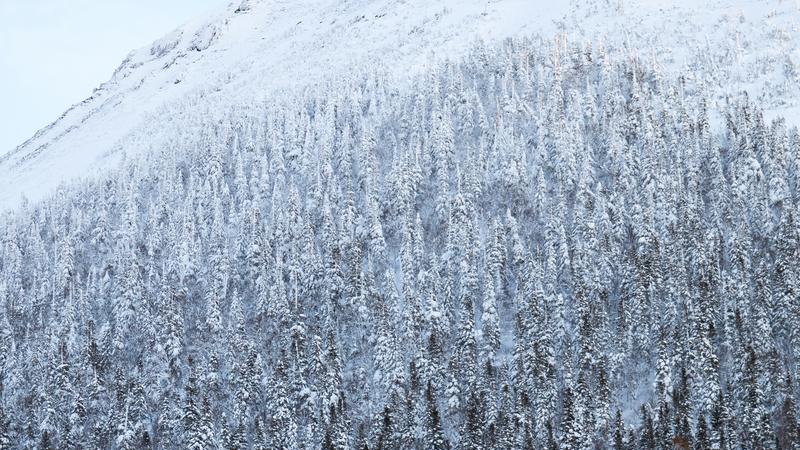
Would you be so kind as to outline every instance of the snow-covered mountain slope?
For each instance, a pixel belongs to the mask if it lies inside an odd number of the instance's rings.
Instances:
[[[535,36],[597,45],[662,66],[666,78],[685,73],[687,90],[711,90],[723,102],[726,95],[745,88],[775,112],[792,113],[797,106],[798,20],[798,3],[782,0],[719,0],[711,2],[642,0],[586,0],[574,1],[514,0],[304,0],[237,0],[220,12],[185,25],[147,47],[132,52],[107,83],[102,84],[91,97],[67,110],[60,118],[15,149],[0,157],[0,207],[14,207],[22,196],[36,200],[63,181],[92,174],[117,163],[123,153],[130,156],[159,145],[157,139],[131,140],[132,135],[146,136],[177,107],[189,109],[212,99],[230,106],[270,98],[275,92],[304,86],[349,72],[353,68],[375,67],[396,75],[399,82],[440,58],[456,58],[480,39],[490,42],[513,36]]]
[[[3,160],[0,171],[7,207],[20,192],[41,200],[0,215],[0,448],[481,449],[570,448],[654,449],[669,443],[685,449],[791,449],[800,439],[798,375],[800,371],[800,226],[800,131],[766,115],[785,114],[797,106],[795,4],[770,0],[705,4],[602,1],[549,5],[542,1],[340,2],[239,4],[132,54],[102,91]],[[59,181],[105,173],[47,194]]]

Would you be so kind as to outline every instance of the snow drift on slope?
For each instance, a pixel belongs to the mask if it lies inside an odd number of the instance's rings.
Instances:
[[[147,47],[132,52],[107,83],[102,84],[90,98],[66,111],[60,118],[15,149],[0,158],[0,208],[15,207],[23,195],[35,201],[63,182],[116,165],[124,153],[130,155],[160,145],[155,139],[142,146],[126,138],[151,117],[165,111],[165,105],[211,98],[230,105],[268,98],[272,92],[299,87],[346,73],[351,67],[373,65],[396,75],[399,81],[442,58],[458,57],[477,39],[492,41],[515,35],[561,36],[574,41],[585,41],[656,62],[670,78],[683,71],[692,88],[713,90],[724,103],[726,95],[745,88],[773,110],[788,113],[797,103],[798,7],[779,0],[717,1],[698,6],[687,0],[668,2],[653,0],[596,0],[561,2],[522,0],[361,0],[345,2],[329,0],[288,1],[266,0],[234,2],[220,12],[185,25]]]

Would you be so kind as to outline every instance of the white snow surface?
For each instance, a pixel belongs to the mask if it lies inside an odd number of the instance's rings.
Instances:
[[[393,76],[399,84],[438,60],[457,58],[481,40],[488,44],[509,37],[525,36],[601,45],[626,57],[634,57],[661,67],[665,77],[685,76],[689,94],[703,90],[721,102],[744,89],[767,106],[768,115],[787,115],[792,124],[800,117],[800,92],[797,74],[800,70],[800,0],[789,0],[353,0],[236,0],[223,10],[180,27],[150,45],[130,53],[109,81],[99,86],[91,97],[76,105],[24,143],[0,157],[0,209],[14,209],[24,197],[34,201],[52,192],[61,183],[98,173],[144,151],[164,145],[167,132],[155,132],[158,127],[192,126],[170,114],[180,104],[185,109],[243,105],[358,71],[379,70]]]

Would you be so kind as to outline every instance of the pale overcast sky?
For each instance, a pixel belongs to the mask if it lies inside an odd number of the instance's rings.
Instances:
[[[94,88],[108,79],[130,50],[145,46],[185,22],[229,1],[225,0],[0,0],[0,155],[9,151],[55,119],[70,106],[88,97]]]

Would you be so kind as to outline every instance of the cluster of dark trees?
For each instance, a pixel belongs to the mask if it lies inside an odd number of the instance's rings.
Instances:
[[[0,449],[557,449],[799,449],[797,372],[800,361],[800,268],[799,253],[800,136],[781,119],[767,123],[759,107],[744,96],[717,110],[679,80],[668,80],[634,58],[612,57],[603,49],[517,39],[491,49],[478,46],[459,63],[442,63],[406,86],[395,87],[387,77],[371,74],[336,82],[264,104],[221,111],[193,104],[172,115],[171,144],[93,180],[64,186],[48,200],[27,205],[0,218]]]

